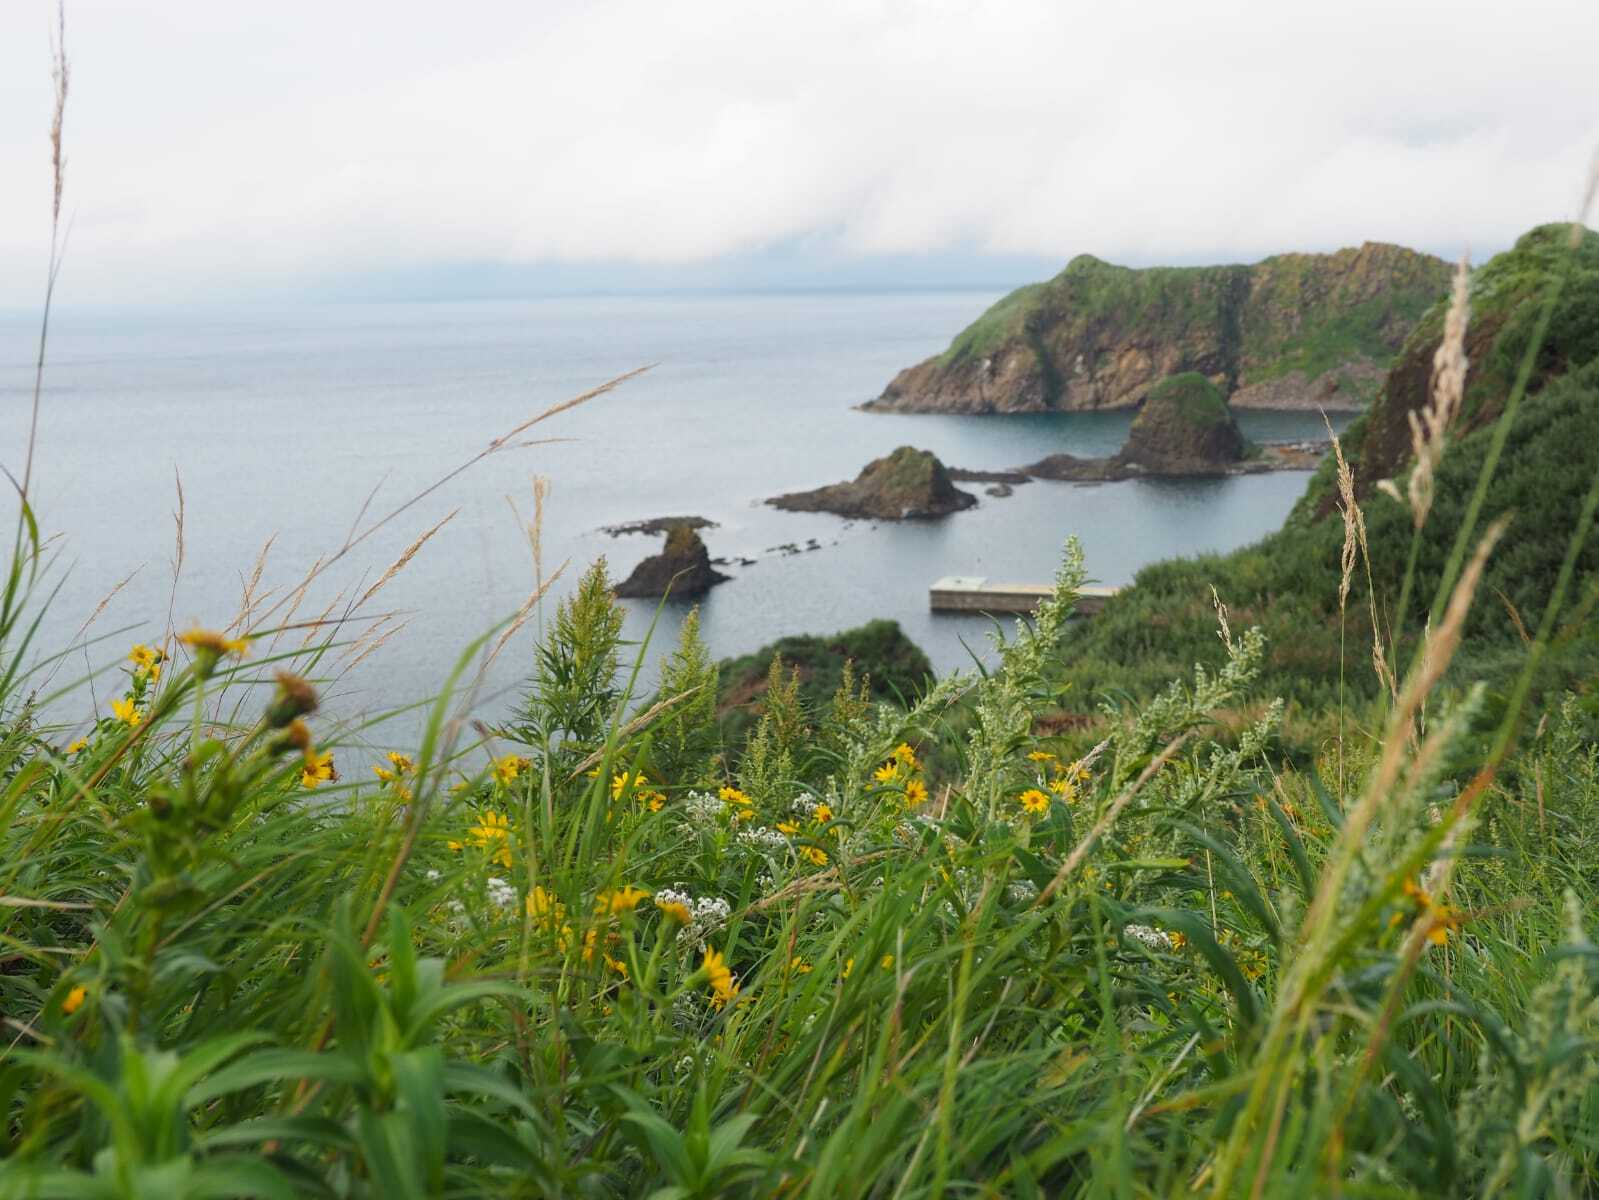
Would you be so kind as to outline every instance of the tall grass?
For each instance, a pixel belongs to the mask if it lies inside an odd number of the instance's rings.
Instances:
[[[731,744],[717,727],[717,670],[690,620],[659,681],[643,679],[641,649],[628,661],[603,564],[533,632],[547,579],[511,622],[464,649],[412,748],[360,773],[319,706],[318,685],[368,592],[323,619],[299,620],[304,584],[269,604],[251,586],[235,626],[132,648],[110,710],[71,743],[20,684],[46,663],[27,633],[51,601],[23,488],[23,523],[6,592],[0,770],[0,1197],[843,1196],[1583,1196],[1599,1191],[1599,955],[1589,937],[1599,886],[1599,760],[1571,703],[1527,718],[1520,689],[1487,747],[1473,731],[1483,691],[1446,684],[1497,530],[1451,565],[1421,652],[1379,705],[1339,701],[1340,737],[1313,762],[1289,765],[1279,752],[1283,704],[1259,693],[1265,637],[1221,623],[1222,660],[1077,734],[1040,732],[1072,666],[1068,621],[1084,565],[1068,544],[1053,598],[998,645],[995,669],[937,680],[906,705],[876,702],[849,672],[830,701],[812,706],[775,660],[758,724]],[[526,655],[528,690],[514,718],[495,730],[470,721],[480,663],[498,651]],[[1528,672],[1554,633],[1595,507],[1592,492],[1573,527],[1566,568],[1525,651]],[[1344,492],[1351,550],[1323,585],[1344,603],[1363,523],[1352,483]],[[359,521],[304,585],[377,527]],[[482,452],[519,443],[530,421]]]

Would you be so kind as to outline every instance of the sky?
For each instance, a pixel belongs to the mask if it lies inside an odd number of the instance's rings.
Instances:
[[[68,303],[136,306],[260,298],[508,294],[600,288],[1005,285],[1049,274],[1078,252],[1136,265],[1232,261],[1381,240],[1482,259],[1534,224],[1572,216],[1599,136],[1599,5],[1588,0],[1304,2],[989,0],[334,0],[219,3],[215,0],[68,0],[67,214],[71,227],[61,292]],[[0,309],[36,305],[48,250],[51,0],[4,0],[0,5]]]

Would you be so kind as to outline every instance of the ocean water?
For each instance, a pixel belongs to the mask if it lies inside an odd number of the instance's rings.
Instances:
[[[89,626],[91,643],[56,669],[51,687],[83,681],[55,710],[70,715],[104,701],[107,670],[133,640],[158,638],[167,622],[224,625],[235,611],[263,544],[272,540],[258,590],[284,595],[313,563],[338,551],[364,509],[366,523],[411,499],[527,417],[637,366],[651,369],[615,391],[531,428],[515,447],[493,454],[425,496],[327,570],[297,612],[299,620],[344,611],[427,527],[455,515],[343,629],[351,638],[380,614],[406,629],[329,687],[331,707],[347,720],[417,704],[435,693],[470,642],[505,620],[531,593],[535,576],[527,529],[535,475],[550,481],[541,542],[545,575],[565,565],[549,606],[602,554],[618,579],[659,546],[659,538],[606,536],[606,524],[689,513],[718,522],[704,534],[713,556],[754,559],[701,601],[704,636],[718,656],[742,654],[787,633],[829,633],[880,616],[896,618],[943,672],[969,663],[990,622],[927,611],[928,584],[946,573],[1047,582],[1069,534],[1081,538],[1094,579],[1121,585],[1152,560],[1245,545],[1277,527],[1305,485],[1304,473],[1091,485],[1031,482],[1004,499],[979,494],[979,507],[937,522],[871,523],[769,509],[765,497],[853,477],[867,461],[905,443],[930,449],[952,466],[1010,468],[1052,453],[1107,454],[1122,444],[1129,413],[967,417],[866,414],[854,411],[900,368],[936,351],[997,297],[973,292],[642,296],[461,303],[356,304],[124,314],[59,312],[52,334],[35,472],[36,509],[55,550],[50,581],[59,584],[38,644],[61,649],[119,581],[128,580]],[[26,436],[37,324],[21,316],[0,319],[0,462],[18,472]],[[472,701],[488,720],[505,713],[530,669],[535,623],[508,642]],[[627,636],[649,644],[643,680],[652,685],[657,655],[671,648],[687,605],[628,601]],[[1321,419],[1307,414],[1240,413],[1252,438],[1315,436]],[[376,739],[401,741],[421,721],[414,711],[389,723]],[[183,494],[183,560],[173,582],[179,481]]]

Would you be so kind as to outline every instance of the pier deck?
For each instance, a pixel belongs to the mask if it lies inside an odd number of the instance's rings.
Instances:
[[[1031,613],[1043,599],[1052,594],[1053,585],[989,581],[988,577],[950,576],[938,580],[930,587],[930,608],[934,611],[988,613],[992,614]],[[1080,590],[1076,611],[1084,615],[1091,615],[1101,610],[1106,600],[1120,591],[1119,587],[1085,586]]]

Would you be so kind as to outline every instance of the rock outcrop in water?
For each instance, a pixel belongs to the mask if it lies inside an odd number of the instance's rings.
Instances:
[[[853,481],[773,498],[766,503],[788,511],[832,513],[849,518],[892,520],[941,517],[977,504],[975,496],[955,488],[944,465],[930,452],[903,445],[891,454],[870,463]]]
[[[1249,266],[1131,269],[1079,255],[1055,279],[1020,289],[1001,300],[958,336],[944,354],[902,371],[866,409],[903,412],[1011,413],[1135,407],[1164,378],[1194,370],[1214,382],[1235,407],[1359,409],[1375,394],[1388,364],[1426,309],[1447,290],[1450,267],[1440,259],[1393,245],[1369,243],[1332,254],[1284,254]]]
[[[1130,429],[1127,439],[1119,453],[1107,459],[1084,459],[1064,454],[1051,456],[1024,469],[1039,478],[1076,481],[1109,481],[1140,476],[1200,476],[1233,473],[1245,461],[1250,449],[1222,392],[1201,374],[1190,372],[1168,378],[1153,388]]]
[[[713,586],[728,579],[711,566],[708,550],[696,531],[687,525],[675,525],[668,530],[663,551],[644,560],[615,590],[616,596],[626,598],[649,598],[670,595],[676,599],[702,595]]]

